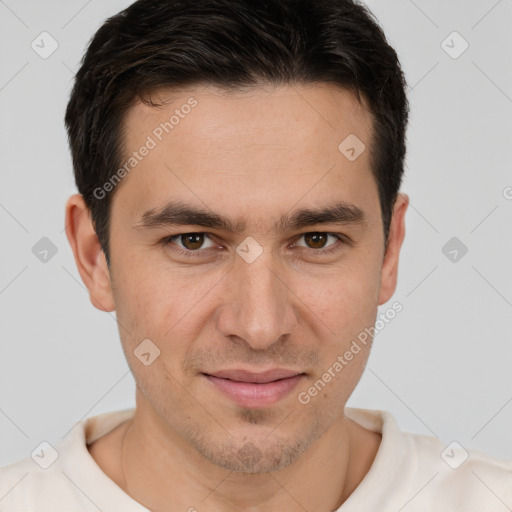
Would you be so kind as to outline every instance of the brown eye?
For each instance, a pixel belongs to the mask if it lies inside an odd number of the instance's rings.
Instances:
[[[304,239],[309,247],[316,249],[320,249],[324,247],[327,242],[328,237],[328,233],[316,232],[308,233],[304,234]]]
[[[207,233],[197,232],[193,232],[191,233],[184,233],[167,237],[162,240],[162,243],[170,248],[179,252],[182,254],[202,253],[208,249],[212,248],[216,245],[210,238]],[[204,243],[209,241],[210,242],[209,246]]]
[[[312,255],[318,256],[332,254],[342,249],[346,245],[350,245],[350,243],[343,235],[327,232],[309,232],[301,235],[298,241],[292,245],[311,250],[308,252]],[[332,242],[328,242],[330,237]]]
[[[200,249],[204,242],[205,237],[203,233],[191,233],[187,234],[180,235],[180,240],[184,248],[191,250],[195,250]]]

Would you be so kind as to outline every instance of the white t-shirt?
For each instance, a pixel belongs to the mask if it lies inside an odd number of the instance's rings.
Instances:
[[[495,458],[475,450],[466,451],[460,445],[451,443],[447,448],[435,437],[401,432],[391,414],[385,411],[350,408],[346,407],[346,415],[366,428],[382,434],[382,441],[372,466],[358,487],[337,512],[510,512],[512,508],[512,461]],[[28,458],[0,469],[0,512],[148,512],[148,510],[123,492],[99,467],[85,447],[133,415],[134,409],[101,414],[78,423],[67,437],[53,448],[47,444],[40,445]]]

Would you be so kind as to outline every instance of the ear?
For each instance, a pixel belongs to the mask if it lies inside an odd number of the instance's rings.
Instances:
[[[83,281],[89,292],[90,300],[94,307],[106,312],[114,311],[115,307],[111,286],[110,275],[104,254],[99,242],[91,218],[90,211],[86,206],[82,195],[74,194],[67,200],[65,212],[66,234],[74,255],[77,268]]]
[[[399,254],[405,235],[405,216],[407,208],[409,204],[409,197],[405,194],[399,193],[396,200],[393,211],[388,238],[388,246],[385,254],[381,271],[379,298],[378,304],[381,305],[388,301],[394,293],[397,285]]]

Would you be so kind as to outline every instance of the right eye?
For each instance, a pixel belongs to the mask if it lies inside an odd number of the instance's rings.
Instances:
[[[203,254],[206,250],[199,250],[204,243],[205,238],[209,235],[201,232],[193,232],[191,233],[184,233],[165,237],[161,242],[171,250],[186,256],[194,256]],[[212,242],[210,248],[216,245]],[[172,245],[176,246],[179,248],[172,247]]]

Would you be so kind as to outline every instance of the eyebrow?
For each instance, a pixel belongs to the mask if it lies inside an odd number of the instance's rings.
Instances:
[[[244,231],[247,225],[243,222],[234,222],[230,217],[209,211],[181,201],[170,201],[160,209],[151,209],[144,212],[141,216],[139,221],[133,225],[133,229],[142,230],[169,226],[188,225],[193,225],[235,233]],[[343,201],[319,208],[302,208],[286,214],[274,225],[273,230],[284,231],[292,229],[297,229],[318,224],[333,224],[344,225],[357,224],[362,225],[366,223],[366,216],[362,209],[355,205]]]

